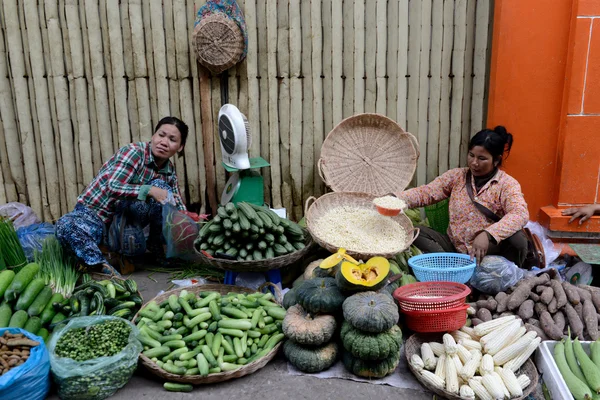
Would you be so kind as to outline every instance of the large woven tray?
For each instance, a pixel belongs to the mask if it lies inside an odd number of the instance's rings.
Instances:
[[[425,382],[419,375],[410,363],[410,359],[413,354],[418,354],[420,357],[420,350],[422,343],[434,341],[442,342],[442,334],[414,334],[405,342],[405,354],[408,361],[409,368],[418,381],[427,389],[444,398],[452,400],[462,400],[462,398],[448,391],[436,388]],[[526,374],[531,382],[528,387],[523,390],[523,396],[511,399],[512,400],[521,400],[527,398],[530,393],[534,390],[538,382],[538,372],[532,360],[528,359],[522,367],[514,374],[517,375]]]
[[[210,374],[207,376],[193,375],[185,376],[168,373],[143,354],[139,356],[140,363],[153,374],[168,381],[187,383],[197,385],[215,383],[237,378],[253,373],[262,368],[276,355],[282,343],[281,341],[268,353],[263,357],[243,366],[236,370]],[[189,287],[185,287],[168,291],[152,299],[158,303],[168,299],[170,295],[175,294],[177,295],[183,290],[196,293],[203,291],[215,291],[224,295],[230,292],[243,293],[253,293],[256,291],[244,287],[218,284],[208,284],[204,285],[197,285]],[[137,319],[138,314],[135,314],[133,321]]]
[[[315,223],[320,217],[333,208],[343,205],[346,206],[354,206],[368,208],[375,208],[372,202],[377,196],[364,193],[340,192],[334,192],[323,195],[317,199],[311,196],[307,199],[305,209],[305,215],[307,228],[316,243],[333,253],[337,252],[338,248],[327,242],[314,233],[313,227]],[[347,253],[352,257],[364,260],[376,256],[382,256],[386,258],[391,258],[396,254],[405,250],[410,246],[417,237],[419,232],[419,228],[414,228],[410,219],[402,213],[396,216],[390,217],[402,227],[407,234],[407,242],[397,252],[385,253],[360,253],[351,249],[346,249]]]
[[[305,246],[303,249],[284,255],[258,261],[243,261],[229,260],[220,258],[208,257],[194,246],[195,251],[200,261],[208,265],[220,268],[224,270],[238,272],[256,272],[267,271],[273,269],[278,269],[292,264],[301,259],[309,253],[314,245],[311,235],[305,231]]]

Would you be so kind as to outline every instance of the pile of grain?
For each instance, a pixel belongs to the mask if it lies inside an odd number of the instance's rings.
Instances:
[[[375,205],[386,209],[395,210],[401,210],[406,208],[406,205],[405,201],[394,196],[386,196],[382,197],[374,198],[373,202]]]

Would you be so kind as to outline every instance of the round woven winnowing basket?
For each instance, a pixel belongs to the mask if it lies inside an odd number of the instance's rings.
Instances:
[[[214,73],[218,74],[233,66],[239,62],[244,50],[244,38],[238,25],[231,19],[221,13],[215,13],[201,19],[194,29],[192,35],[192,42],[197,61]]]
[[[153,374],[168,381],[187,383],[195,385],[215,383],[237,378],[253,373],[262,368],[276,355],[282,343],[281,341],[268,353],[263,357],[243,366],[236,370],[210,374],[206,376],[194,375],[178,375],[166,372],[142,353],[139,356],[140,363]],[[189,292],[197,293],[203,291],[216,291],[223,295],[230,292],[241,293],[254,293],[255,290],[243,287],[237,286],[217,284],[207,284],[203,285],[198,285],[171,290],[160,295],[151,300],[159,304],[168,298],[172,294],[178,295],[184,289]],[[133,321],[137,319],[138,314],[135,314]]]
[[[338,247],[326,241],[315,233],[314,228],[316,221],[326,213],[339,206],[353,206],[364,208],[374,209],[373,201],[377,196],[364,193],[338,192],[333,192],[323,195],[317,199],[311,196],[307,199],[305,207],[305,215],[307,228],[316,243],[322,247],[333,253],[337,252]],[[399,244],[398,251],[383,253],[365,253],[356,251],[350,248],[346,248],[347,254],[355,258],[365,260],[375,256],[381,256],[387,258],[391,258],[400,252],[404,251],[411,245],[418,235],[420,229],[414,228],[410,219],[402,213],[392,217],[387,217],[399,224],[406,233],[407,239],[405,243]]]
[[[368,193],[380,196],[399,191],[404,190],[411,181],[416,168],[418,155],[415,148],[418,144],[415,137],[406,133],[394,120],[379,114],[358,114],[343,120],[329,133],[322,145],[318,166],[319,173],[325,184],[337,192],[357,192]]]
[[[435,341],[442,343],[442,334],[414,334],[405,342],[405,353],[408,364],[411,371],[418,381],[427,389],[443,398],[451,400],[461,400],[463,399],[455,394],[442,389],[435,388],[428,383],[424,381],[410,363],[410,359],[413,354],[421,355],[420,351],[422,343]],[[538,382],[538,372],[533,361],[529,358],[514,375],[519,376],[524,373],[530,379],[530,383],[523,391],[523,395],[510,400],[519,400],[526,399],[535,388]]]

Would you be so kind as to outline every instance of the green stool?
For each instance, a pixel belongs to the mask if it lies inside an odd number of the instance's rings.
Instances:
[[[448,228],[449,222],[449,215],[448,198],[435,204],[428,206],[424,207],[427,218],[431,228],[441,233],[446,234]]]

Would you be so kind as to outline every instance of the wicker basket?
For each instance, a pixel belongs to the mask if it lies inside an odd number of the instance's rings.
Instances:
[[[402,190],[409,184],[415,171],[418,156],[415,149],[417,145],[415,137],[408,134],[394,121],[380,114],[358,114],[342,121],[329,133],[322,146],[320,159],[318,161],[318,171],[325,184],[336,192],[358,192],[374,194],[379,196]]]
[[[421,334],[414,334],[405,342],[405,354],[408,361],[409,368],[418,381],[427,389],[443,398],[451,400],[462,400],[462,398],[448,391],[436,388],[425,382],[420,376],[410,363],[410,359],[413,354],[420,354],[421,343],[435,341],[442,342],[442,334],[433,334],[429,335]],[[538,381],[538,372],[532,360],[528,359],[519,370],[515,374],[518,376],[522,374],[526,374],[531,382],[528,387],[523,390],[523,396],[510,399],[513,400],[521,400],[527,398],[537,385]]]
[[[195,385],[216,383],[221,382],[251,374],[264,367],[269,361],[275,357],[282,343],[281,341],[268,353],[263,357],[236,370],[210,374],[207,376],[193,375],[185,376],[168,373],[143,354],[140,354],[139,358],[142,365],[155,375],[168,381],[187,383]],[[183,290],[195,293],[203,291],[215,291],[224,295],[230,292],[243,293],[253,293],[256,291],[244,287],[228,285],[214,284],[207,284],[176,289],[166,292],[156,297],[152,300],[160,303],[168,298],[172,293],[177,295]],[[134,321],[138,318],[136,313]]]
[[[310,253],[314,245],[314,241],[309,233],[305,231],[305,235],[306,239],[304,248],[295,252],[280,256],[258,261],[242,261],[230,260],[219,258],[209,257],[197,249],[195,244],[194,248],[199,260],[203,263],[212,266],[220,268],[227,271],[242,272],[259,272],[282,268],[290,265],[301,259],[305,256]]]
[[[354,206],[368,208],[374,208],[372,201],[376,196],[364,193],[335,192],[326,194],[317,199],[311,196],[307,199],[305,207],[305,217],[308,230],[317,244],[333,253],[337,251],[338,247],[332,245],[317,236],[311,229],[315,222],[325,213],[337,206]],[[353,257],[364,260],[376,256],[381,256],[387,258],[391,258],[396,254],[405,250],[411,245],[418,235],[419,229],[413,227],[412,223],[408,217],[402,213],[391,218],[401,226],[407,234],[409,238],[405,244],[397,252],[387,253],[360,253],[346,248],[347,254]]]
[[[237,64],[240,60],[244,50],[244,38],[238,25],[231,19],[222,13],[215,13],[201,19],[200,22],[196,25],[192,34],[192,43],[197,61],[214,73],[218,74]]]

